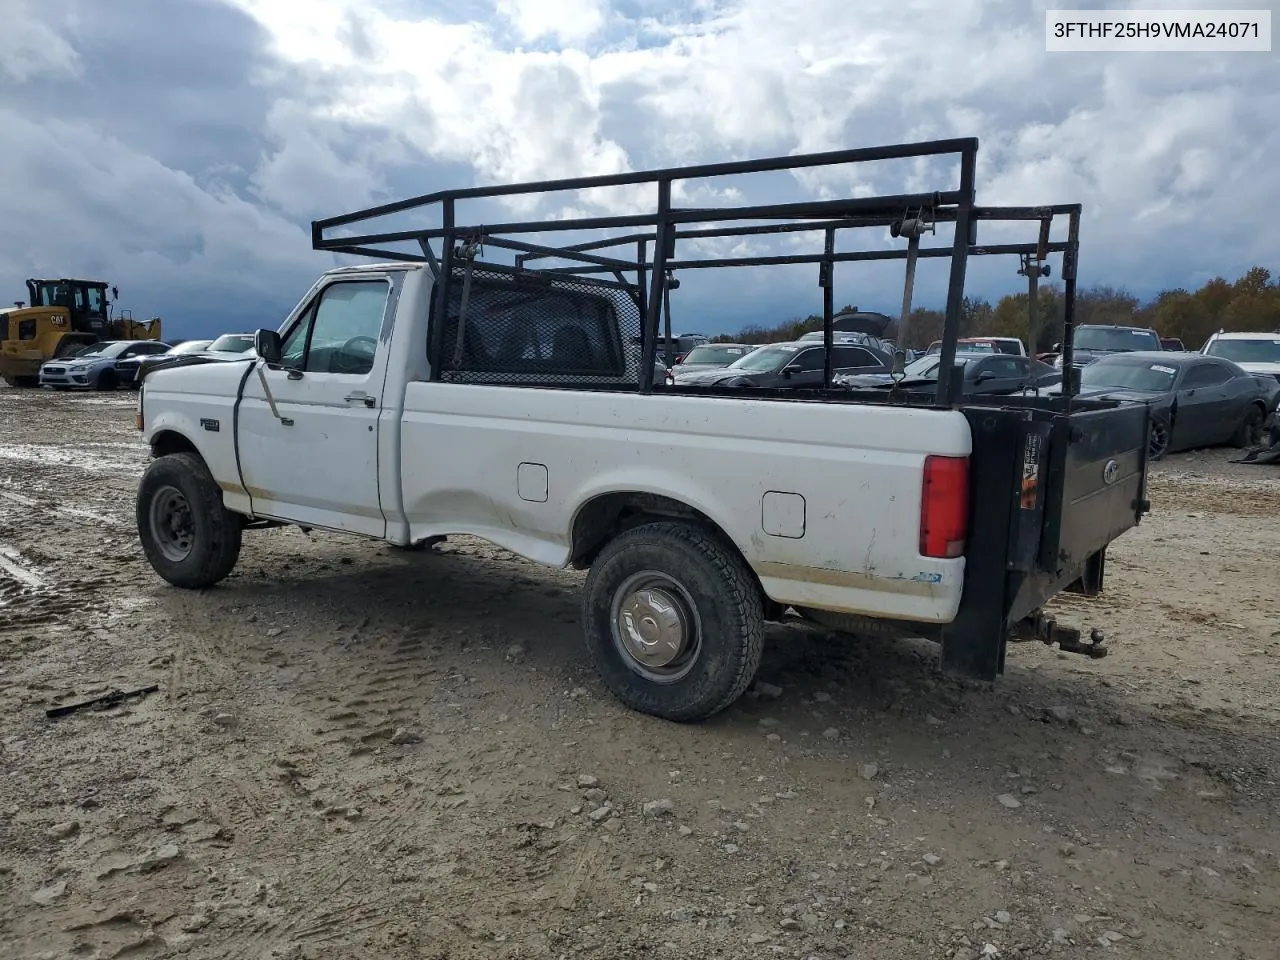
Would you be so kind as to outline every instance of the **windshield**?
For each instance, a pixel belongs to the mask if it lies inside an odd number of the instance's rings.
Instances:
[[[1245,339],[1219,339],[1213,342],[1206,352],[1208,355],[1222,358],[1239,363],[1280,363],[1280,335]]]
[[[939,354],[935,354],[922,357],[905,366],[904,373],[907,378],[926,379],[937,379],[941,358]],[[981,358],[988,351],[974,351],[967,350],[956,352],[956,364],[966,366]]]
[[[762,347],[728,365],[730,369],[757,372],[773,371],[782,367],[796,355],[798,348],[794,347]]]
[[[102,342],[91,345],[82,352],[75,355],[80,358],[97,357],[114,357],[124,350],[130,344],[126,341],[118,342]]]
[[[254,341],[253,336],[242,334],[228,334],[219,337],[212,342],[208,349],[212,351],[242,353],[252,349]]]
[[[1082,370],[1080,381],[1082,387],[1124,389],[1144,392],[1165,392],[1171,389],[1178,370],[1174,365],[1159,362],[1104,358],[1087,365]]]
[[[1078,349],[1101,351],[1126,352],[1152,350],[1162,350],[1158,335],[1150,330],[1121,327],[1079,327],[1075,333],[1074,346]]]
[[[743,357],[748,353],[750,348],[742,346],[699,345],[691,350],[684,360],[684,365],[727,365]]]

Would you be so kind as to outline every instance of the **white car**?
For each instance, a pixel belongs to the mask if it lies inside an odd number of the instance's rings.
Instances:
[[[1249,373],[1274,377],[1280,381],[1280,333],[1221,332],[1211,335],[1200,351],[1204,354],[1232,361]]]

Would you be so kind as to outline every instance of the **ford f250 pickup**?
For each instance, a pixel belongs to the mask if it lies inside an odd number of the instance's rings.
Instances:
[[[964,139],[434,194],[313,223],[313,248],[379,260],[325,271],[276,330],[258,330],[254,356],[227,363],[186,357],[146,375],[139,395],[138,426],[154,454],[137,490],[137,525],[146,556],[158,575],[181,588],[209,588],[233,571],[247,530],[285,524],[351,533],[408,547],[456,534],[481,537],[540,564],[586,570],[581,621],[590,658],[614,695],[634,709],[677,721],[697,721],[728,707],[749,686],[760,661],[766,621],[798,617],[845,632],[889,631],[938,640],[946,669],[991,680],[1003,670],[1007,641],[1031,638],[1097,656],[1107,649],[1043,615],[1042,604],[1064,589],[1092,595],[1101,589],[1107,546],[1145,513],[1147,408],[1078,398],[1071,384],[1059,396],[1011,395],[960,404],[957,378],[871,391],[834,385],[831,374],[835,266],[857,260],[905,259],[905,317],[918,258],[950,258],[942,368],[954,370],[966,261],[972,254],[1063,255],[1069,357],[1080,205],[993,208],[973,202],[977,140]],[[811,263],[823,292],[828,367],[821,386],[785,389],[664,384],[647,375],[670,328],[670,301],[677,271]],[[672,205],[672,182],[878,160],[958,156],[960,187],[932,193],[692,210]],[[656,206],[648,213],[462,226],[459,206],[513,197],[642,185],[655,187]],[[719,258],[677,257],[678,242],[712,236],[771,240],[786,233],[823,237],[822,250]],[[1036,243],[978,246],[978,225],[995,220],[1040,224]],[[355,236],[356,222],[426,209],[438,211],[441,225]],[[881,227],[906,247],[836,252],[838,232]],[[923,247],[919,239],[942,225],[955,231],[952,242]],[[597,237],[573,243],[533,242],[556,231]],[[1054,241],[1051,228],[1066,219],[1068,236]]]

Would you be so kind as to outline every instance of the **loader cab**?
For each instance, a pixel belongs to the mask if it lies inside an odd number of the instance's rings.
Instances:
[[[60,319],[67,328],[66,332],[88,333],[97,336],[106,336],[110,330],[110,304],[114,296],[108,297],[108,284],[100,281],[65,279],[56,280],[40,279],[28,279],[26,283],[32,307],[59,308],[67,310],[67,318],[55,317],[55,325]],[[111,294],[116,295],[116,288],[111,288]]]

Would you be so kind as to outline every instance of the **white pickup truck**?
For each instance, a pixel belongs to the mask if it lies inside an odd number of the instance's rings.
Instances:
[[[147,373],[138,395],[138,427],[154,454],[137,490],[137,525],[147,558],[161,577],[182,588],[209,588],[233,571],[246,529],[280,524],[353,533],[407,547],[451,535],[476,535],[540,564],[589,570],[581,604],[587,650],[605,683],[629,707],[676,721],[698,720],[724,709],[748,687],[759,664],[766,621],[796,616],[847,630],[891,629],[941,640],[944,662],[963,673],[991,677],[1002,670],[1006,639],[1035,637],[1086,653],[1103,651],[1038,615],[1042,602],[1063,589],[1097,592],[1107,543],[1138,522],[1144,509],[1146,419],[1143,409],[1057,398],[1006,398],[960,407],[834,388],[801,392],[672,388],[643,377],[656,348],[635,345],[633,319],[656,333],[658,311],[646,308],[643,287],[482,262],[446,232],[444,253],[345,267],[325,271],[276,331],[258,331],[256,357],[227,362],[185,357]],[[643,263],[660,292],[664,264]]]

